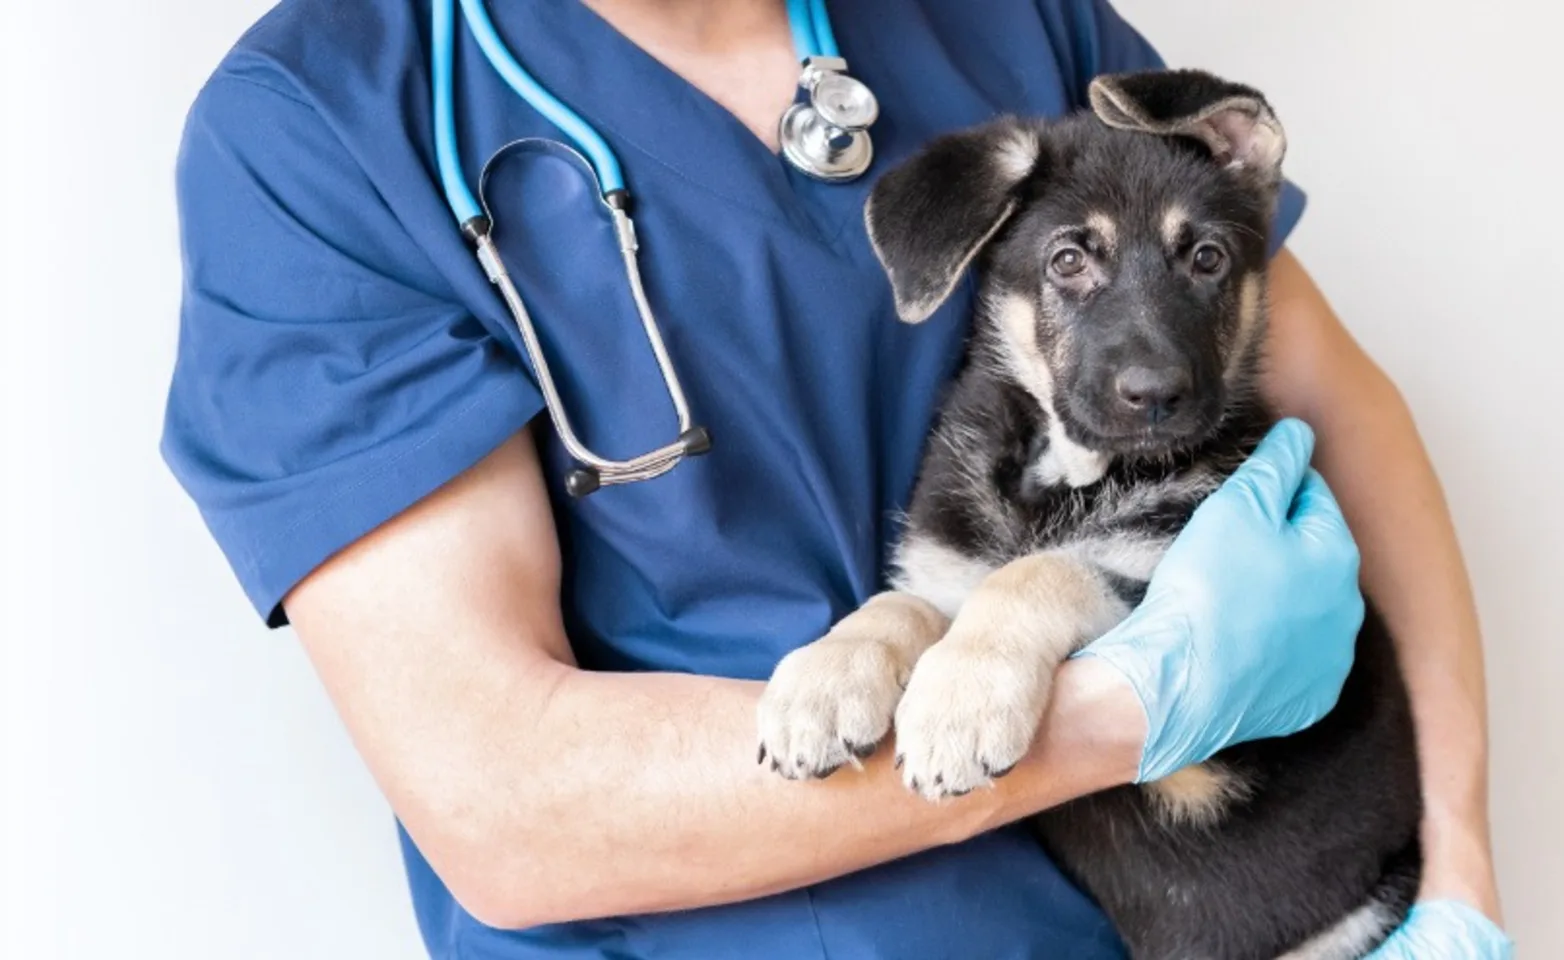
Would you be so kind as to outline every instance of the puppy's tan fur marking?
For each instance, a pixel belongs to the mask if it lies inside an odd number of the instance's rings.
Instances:
[[[1240,298],[1237,329],[1227,358],[1224,376],[1229,383],[1238,374],[1262,323],[1264,304],[1264,285],[1260,273],[1252,273],[1242,277],[1239,294]]]
[[[908,593],[888,592],[877,595],[837,624],[826,636],[789,654],[778,664],[757,705],[761,745],[783,777],[804,778],[823,775],[845,764],[859,765],[852,748],[869,748],[886,736],[898,701],[919,656],[944,633],[949,620],[936,609]]]
[[[880,642],[893,651],[903,672],[898,679],[904,683],[919,656],[946,631],[951,619],[921,598],[899,591],[887,591],[874,596],[855,612],[842,620],[827,635],[827,639],[846,640],[855,643],[871,640]]]
[[[1055,668],[1079,645],[1103,633],[1126,614],[1125,607],[1086,566],[1061,552],[1042,552],[1013,561],[988,576],[962,607],[945,638],[926,652],[919,661],[896,713],[897,751],[903,758],[903,780],[931,800],[990,784],[993,774],[1013,767],[1027,753],[1046,706]]]
[[[1144,790],[1156,802],[1159,814],[1165,822],[1195,825],[1210,825],[1218,821],[1231,803],[1247,797],[1253,786],[1221,763],[1209,762],[1185,767],[1161,779],[1144,785]]]
[[[1038,343],[1037,330],[1038,317],[1036,307],[1024,296],[1009,294],[991,304],[1004,336],[1004,351],[1012,377],[1030,392],[1047,414],[1050,443],[1042,461],[1031,466],[1041,484],[1050,485],[1062,482],[1072,487],[1087,486],[1102,478],[1111,464],[1111,456],[1079,446],[1067,437],[1055,409],[1053,397],[1054,387],[1052,367]]]
[[[1018,649],[1030,652],[1039,648],[1062,660],[1085,635],[1110,628],[1124,613],[1121,603],[1108,593],[1097,576],[1069,556],[1052,551],[1027,556],[1007,564],[988,576],[967,603],[970,608],[952,624],[952,636],[971,634],[978,642],[998,648]]]
[[[1176,204],[1171,206],[1165,211],[1161,225],[1161,234],[1165,247],[1170,250],[1176,249],[1183,234],[1190,221],[1189,212],[1183,206]]]
[[[1117,249],[1117,226],[1114,220],[1105,214],[1099,212],[1095,212],[1088,215],[1085,222],[1087,227],[1095,233],[1110,253]]]

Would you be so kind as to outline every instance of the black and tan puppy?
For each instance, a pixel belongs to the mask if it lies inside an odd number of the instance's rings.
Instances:
[[[1281,181],[1284,131],[1260,92],[1185,70],[1103,77],[1091,86],[1092,111],[1052,123],[1007,119],[941,139],[879,180],[866,219],[904,320],[917,323],[938,307],[970,265],[979,270],[980,305],[966,362],[929,444],[894,564],[893,587],[777,666],[758,716],[763,749],[783,776],[823,776],[882,741],[894,723],[906,783],[931,798],[979,788],[1023,758],[1042,716],[1055,667],[1128,614],[1166,547],[1196,507],[1247,456],[1273,421],[1255,391],[1266,313],[1267,238]],[[1362,957],[1403,917],[1417,886],[1419,799],[1412,726],[1390,639],[1371,608],[1359,639],[1356,663],[1337,707],[1324,721],[1298,735],[1240,745],[1157,783],[1114,789],[1037,817],[1038,836],[1055,858],[1105,909],[1138,960],[1251,960]]]

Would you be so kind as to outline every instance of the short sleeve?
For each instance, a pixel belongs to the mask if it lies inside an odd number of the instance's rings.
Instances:
[[[316,110],[291,92],[239,76],[219,76],[203,90],[188,118],[176,174],[184,271],[179,334],[161,446],[164,458],[199,510],[254,607],[274,627],[287,622],[279,603],[287,592],[323,561],[441,486],[522,428],[542,407],[540,394],[523,367],[460,305],[407,222],[387,205],[373,181]]]
[[[1087,108],[1086,91],[1092,79],[1097,75],[1166,68],[1166,62],[1141,33],[1123,18],[1109,0],[1040,0],[1049,27],[1071,38],[1068,79],[1075,108]],[[1279,251],[1302,218],[1307,202],[1307,194],[1291,180],[1283,180],[1273,221],[1269,247],[1273,255]]]

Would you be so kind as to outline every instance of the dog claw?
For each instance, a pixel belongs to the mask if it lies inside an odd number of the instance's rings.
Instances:
[[[756,764],[763,764],[767,757],[767,749],[765,744],[761,744],[758,751]]]
[[[983,765],[983,769],[986,775],[994,779],[1001,778],[1013,771],[1016,765],[1012,764],[1000,769],[991,769],[986,762]]]
[[[894,768],[899,770],[903,766],[905,758],[903,754],[899,753],[895,755],[894,764]]]
[[[844,741],[844,746],[851,755],[859,759],[865,759],[872,755],[876,749],[877,744],[865,744],[855,743],[851,741]]]

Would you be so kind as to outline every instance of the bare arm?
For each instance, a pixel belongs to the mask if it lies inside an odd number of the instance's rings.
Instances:
[[[1283,251],[1272,271],[1272,327],[1267,388],[1280,413],[1301,417],[1318,430],[1317,464],[1332,486],[1362,548],[1365,589],[1383,613],[1395,637],[1410,690],[1418,735],[1426,813],[1424,824],[1424,898],[1451,897],[1467,901],[1499,921],[1499,907],[1488,838],[1486,712],[1481,642],[1473,597],[1444,497],[1407,406],[1393,384],[1353,340],[1296,258]]]
[[[845,770],[819,784],[791,784],[756,765],[756,706],[761,684],[682,675],[593,673],[576,669],[560,620],[558,547],[533,441],[523,433],[436,494],[327,563],[286,598],[286,609],[362,755],[412,837],[464,907],[489,924],[507,927],[717,904],[788,890],[962,838],[1134,776],[1145,723],[1132,692],[1109,669],[1089,661],[1065,666],[1042,734],[1027,761],[995,787],[946,804],[931,805],[905,789],[881,750],[860,772]]]

